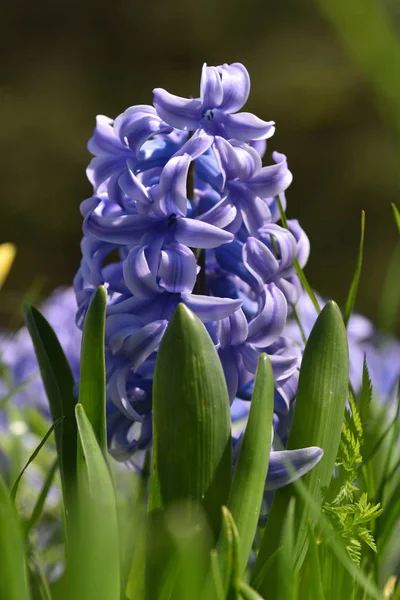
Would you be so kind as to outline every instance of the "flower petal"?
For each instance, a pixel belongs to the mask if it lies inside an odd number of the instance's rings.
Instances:
[[[250,90],[250,78],[247,70],[242,63],[233,63],[232,65],[224,64],[218,67],[218,69],[222,77],[223,99],[220,108],[229,113],[234,113],[241,109],[247,101]]]
[[[197,99],[188,99],[173,95],[161,88],[157,88],[153,90],[154,97],[153,102],[159,116],[167,123],[178,129],[193,131],[197,129],[201,118],[201,101]]]
[[[182,294],[181,299],[203,322],[216,321],[228,317],[241,307],[242,303],[241,300],[226,298],[221,298],[192,294]]]
[[[292,181],[293,177],[288,168],[286,156],[274,151],[273,156],[276,164],[264,167],[247,182],[248,188],[254,192],[258,196],[264,198],[269,198],[277,195],[285,191],[289,186]]]
[[[235,206],[228,197],[225,197],[216,204],[206,212],[199,216],[197,220],[211,224],[217,227],[222,229],[226,227],[233,222],[236,217],[237,211]]]
[[[265,489],[267,491],[278,489],[296,480],[308,472],[319,462],[323,455],[323,450],[318,447],[310,447],[295,450],[275,451],[271,451]],[[289,463],[292,468],[288,470],[286,465]]]
[[[147,246],[136,246],[129,252],[128,257],[124,260],[123,270],[125,282],[132,294],[138,298],[145,298],[152,297],[156,294],[161,291],[159,285],[157,284],[156,273],[152,272],[146,254]]]
[[[259,347],[265,347],[273,343],[281,334],[286,323],[287,315],[287,303],[284,295],[275,284],[272,283],[265,286],[263,299],[264,301],[262,310],[259,315],[252,320],[249,324],[249,330],[248,341]]]
[[[250,236],[243,246],[243,261],[246,267],[253,275],[257,280],[261,286],[266,283],[271,281],[279,269],[279,263],[271,251],[260,241]]]
[[[160,286],[172,293],[191,293],[196,282],[197,274],[197,268],[196,259],[192,251],[186,246],[182,244],[172,244],[161,252],[161,259],[158,274],[160,278]]]
[[[215,248],[223,244],[230,243],[234,235],[215,226],[197,219],[181,218],[176,220],[175,240],[189,247],[206,249],[211,248]]]
[[[137,371],[141,365],[158,346],[168,325],[168,320],[159,320],[148,324],[132,334],[125,343],[124,347],[124,351],[127,356],[129,356],[134,371]]]
[[[274,133],[275,129],[273,121],[267,122],[263,121],[251,113],[244,112],[232,115],[223,113],[218,109],[215,113],[215,119],[222,123],[225,133],[225,137],[228,139],[233,139],[245,142],[250,140],[265,139],[271,137]]]
[[[159,190],[158,191],[159,197],[157,204],[161,211],[166,215],[176,215],[185,216],[187,211],[187,177],[190,164],[192,158],[187,154],[171,158],[165,166],[161,173]]]
[[[202,69],[200,88],[200,97],[202,105],[202,110],[205,110],[219,107],[223,99],[223,90],[221,78],[217,67],[208,67],[205,62]]]
[[[208,134],[202,129],[198,129],[188,140],[175,154],[174,156],[179,156],[183,154],[188,154],[193,160],[203,155],[211,146],[214,140],[213,136]]]

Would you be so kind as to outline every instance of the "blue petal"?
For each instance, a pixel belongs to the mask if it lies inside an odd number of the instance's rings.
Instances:
[[[141,329],[142,325],[141,321],[137,316],[130,314],[120,314],[107,317],[106,322],[106,336],[107,342],[113,354],[122,349],[127,338],[133,333]]]
[[[187,154],[171,158],[166,165],[163,170],[160,177],[160,184],[158,192],[160,196],[156,204],[166,216],[174,214],[175,215],[185,216],[187,211],[187,177],[190,164],[192,158]]]
[[[145,186],[131,170],[127,169],[119,178],[119,184],[121,188],[127,196],[136,202],[139,202],[143,204],[148,204],[152,202],[152,200]]]
[[[242,260],[242,250],[243,244],[237,240],[235,240],[228,245],[223,245],[215,250],[215,255],[218,263],[222,269],[234,274],[254,288],[258,287],[257,282],[252,274],[246,268]]]
[[[160,278],[160,286],[172,293],[191,293],[196,282],[197,274],[197,268],[196,259],[192,251],[184,244],[171,244],[161,252],[161,259],[158,274]]]
[[[149,217],[142,215],[122,215],[114,217],[104,217],[93,214],[86,215],[83,226],[83,231],[85,235],[90,235],[94,237],[111,243],[133,245],[138,243],[145,232],[153,226],[154,220]]]
[[[161,88],[157,88],[153,90],[154,97],[153,102],[159,116],[167,123],[179,129],[193,131],[197,129],[201,118],[201,109],[202,111],[201,101],[197,99],[188,99],[173,95]]]
[[[135,246],[130,252],[124,263],[123,268],[125,283],[134,296],[138,298],[147,298],[152,297],[156,294],[161,291],[156,278],[157,273],[152,272],[146,254],[147,246]]]
[[[274,490],[282,487],[298,479],[309,471],[319,462],[323,455],[323,450],[318,447],[309,447],[296,450],[275,451],[271,451],[269,464],[265,488],[266,491]],[[288,462],[291,468],[287,468]]]
[[[273,343],[281,334],[286,323],[287,315],[287,303],[283,294],[274,283],[266,285],[264,289],[264,302],[262,310],[259,315],[249,323],[249,333],[248,340],[253,344],[260,347],[264,347]]]
[[[271,280],[277,272],[279,267],[279,263],[271,251],[260,241],[250,236],[243,246],[243,261],[246,267],[253,275],[257,280],[261,286]]]
[[[205,62],[202,69],[200,88],[200,97],[203,110],[211,109],[220,106],[223,99],[223,90],[221,77],[218,71],[217,67],[207,67]]]
[[[150,355],[157,348],[168,325],[168,320],[159,320],[148,324],[132,334],[126,341],[124,347],[124,351],[130,359],[134,371],[137,371],[141,365]]]
[[[277,195],[285,191],[289,186],[292,181],[293,177],[287,166],[287,160],[285,155],[275,152],[272,154],[276,164],[264,167],[247,182],[248,187],[258,196],[264,198],[269,198]]]
[[[203,322],[214,321],[225,318],[232,314],[241,307],[243,301],[229,298],[220,298],[200,295],[188,294],[182,294],[182,300]]]
[[[201,215],[198,219],[200,221],[206,222],[215,226],[222,229],[226,227],[232,223],[236,217],[237,211],[235,206],[228,197],[225,197],[216,204],[210,209],[206,212]]]
[[[229,113],[234,113],[241,109],[247,101],[250,90],[250,78],[247,70],[242,63],[233,63],[232,65],[224,64],[218,67],[218,69],[222,77],[223,96],[223,100],[220,108]]]
[[[202,129],[198,129],[181,148],[176,152],[174,156],[179,156],[183,154],[188,154],[192,159],[196,159],[201,156],[209,149],[213,142],[213,136],[208,134]]]
[[[206,249],[211,248],[215,248],[223,244],[230,242],[233,238],[234,235],[215,226],[196,219],[181,218],[176,221],[175,239],[179,242],[189,247]]]
[[[230,403],[235,398],[239,383],[239,377],[238,368],[236,363],[235,350],[231,347],[219,350],[219,355],[224,372]]]
[[[244,142],[251,140],[264,139],[271,137],[275,132],[274,121],[266,122],[260,119],[253,114],[244,112],[232,115],[223,113],[219,110],[214,113],[216,119],[221,122],[224,128],[226,139],[233,139]]]

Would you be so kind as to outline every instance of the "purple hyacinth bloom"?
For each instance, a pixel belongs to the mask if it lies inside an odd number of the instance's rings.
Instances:
[[[248,72],[242,64],[234,63],[230,65],[225,64],[217,67],[209,67],[204,63],[201,78],[199,99],[187,99],[171,94],[163,89],[157,87],[154,91],[154,105],[160,118],[173,127],[180,130],[191,131],[201,130],[205,136],[209,136],[211,145],[212,137],[216,135],[226,138],[238,140],[242,142],[265,139],[271,137],[274,132],[274,122],[265,122],[250,113],[242,113],[236,114],[244,105],[248,98],[250,90],[250,80]]]
[[[76,321],[81,328],[91,298],[98,285],[103,284],[107,291],[106,336],[106,362],[108,409],[108,436],[110,451],[116,459],[140,469],[145,451],[151,448],[152,381],[158,348],[173,312],[179,303],[184,303],[203,321],[218,352],[223,366],[232,407],[243,398],[249,406],[259,354],[264,351],[270,356],[275,379],[275,433],[284,443],[297,386],[301,349],[282,336],[290,308],[299,296],[300,286],[293,264],[295,257],[304,266],[309,254],[308,238],[296,221],[289,221],[289,231],[279,225],[278,195],[285,211],[286,205],[284,194],[292,179],[285,155],[273,153],[274,165],[263,166],[261,160],[266,148],[265,140],[274,134],[274,124],[240,111],[247,100],[250,88],[249,75],[242,64],[203,67],[199,100],[180,98],[160,89],[154,90],[154,107],[142,106],[132,107],[113,120],[100,116],[89,148],[94,156],[87,172],[95,194],[80,205],[83,218],[82,262],[74,281],[78,307]],[[274,447],[267,486],[278,487],[289,480],[280,450]],[[299,476],[316,464],[321,454],[320,449],[298,449],[292,456],[294,466]]]

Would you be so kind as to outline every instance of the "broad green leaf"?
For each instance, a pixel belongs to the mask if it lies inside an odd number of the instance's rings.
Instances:
[[[77,477],[76,457],[77,453],[77,430],[74,411],[76,402],[73,391],[75,382],[68,362],[53,330],[47,321],[37,309],[29,305],[24,305],[24,316],[26,324],[33,342],[42,378],[48,399],[53,422],[54,424],[63,416],[63,420],[55,431],[55,435],[64,501],[64,508],[67,518],[67,523],[71,515],[71,511],[75,501],[75,493]]]
[[[8,243],[2,243],[0,246],[0,289],[2,288],[6,280],[15,258],[16,254],[16,248],[14,244]]]
[[[331,301],[324,307],[313,328],[305,349],[300,374],[294,414],[287,446],[287,450],[318,445],[325,451],[321,460],[303,479],[311,497],[320,505],[322,501],[322,490],[328,487],[332,476],[339,445],[348,385],[348,347],[345,327],[339,310],[335,302]],[[295,522],[296,534],[296,562],[300,568],[307,546],[307,532],[310,515],[308,507],[297,495],[294,483],[276,491],[254,570],[253,580],[258,582],[258,586],[253,586],[263,595],[276,581],[276,570],[268,570],[260,583],[259,573],[263,570],[263,566],[279,547],[282,525],[292,496],[297,497]]]
[[[104,287],[100,285],[91,301],[84,322],[81,355],[79,391],[79,402],[84,406],[85,412],[102,449],[106,451],[107,447],[106,438],[106,391],[104,339],[105,333],[105,320],[107,293]]]
[[[355,303],[360,279],[362,267],[363,257],[364,240],[365,226],[365,213],[363,210],[361,213],[361,232],[359,248],[356,266],[346,301],[344,312],[344,323],[346,327],[353,311]]]
[[[272,435],[272,425],[274,401],[274,379],[271,364],[267,354],[263,353],[259,358],[253,395],[248,420],[235,470],[228,504],[239,533],[240,557],[241,573],[245,570],[257,528],[263,496],[268,467]]]
[[[63,418],[64,417],[60,417],[56,422],[52,424],[44,437],[32,453],[13,484],[10,494],[11,499],[14,501],[18,490],[19,483],[23,475],[28,467],[33,461],[39,453],[42,447],[43,447],[55,428],[62,422]]]
[[[2,478],[0,476],[0,598],[7,600],[27,600],[31,597],[28,586],[26,565],[25,560],[25,550],[19,525],[14,507],[9,496],[9,492]]]
[[[120,600],[120,568],[118,528],[116,502],[113,485],[107,464],[92,427],[82,405],[76,404],[76,417],[80,441],[83,453],[83,461],[79,460],[79,513],[71,543],[70,562],[67,568],[66,581],[66,598],[74,598],[74,600],[86,600],[91,597],[100,600]]]
[[[40,517],[53,481],[58,467],[58,457],[48,471],[43,485],[34,507],[30,518],[26,521],[24,525],[24,529],[25,537],[27,537],[30,531],[34,526]]]
[[[172,317],[161,342],[156,361],[153,390],[153,440],[154,458],[151,477],[159,485],[159,500],[164,507],[176,502],[199,502],[204,509],[217,536],[221,520],[221,506],[227,502],[231,480],[232,456],[229,401],[223,369],[213,343],[201,321],[184,304],[179,304]]]

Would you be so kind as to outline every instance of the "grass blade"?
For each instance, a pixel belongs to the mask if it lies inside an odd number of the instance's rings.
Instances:
[[[293,600],[297,597],[298,583],[298,578],[296,573],[295,560],[295,498],[293,497],[290,501],[283,525],[282,529],[281,544],[281,551],[278,556],[278,576],[280,580],[279,600]]]
[[[2,478],[0,476],[0,563],[1,567],[0,586],[0,598],[7,600],[29,600],[30,596],[27,578],[27,571],[25,561],[25,550],[19,525],[14,507],[9,496],[9,492]]]
[[[305,349],[301,368],[295,408],[287,448],[292,449],[319,445],[324,451],[324,455],[319,463],[309,472],[303,478],[311,496],[320,507],[322,499],[322,489],[328,486],[332,476],[339,445],[348,385],[348,350],[346,332],[339,308],[332,300],[324,307],[313,328]],[[277,549],[281,538],[281,528],[292,496],[298,497],[293,483],[276,491],[252,578],[257,584],[256,588],[262,594],[271,591],[272,584],[278,585],[276,578],[276,569],[267,571],[261,581],[259,575],[264,565]],[[296,553],[298,568],[301,564],[307,547],[308,524],[310,517],[308,507],[299,497],[296,502]]]
[[[346,328],[351,315],[354,308],[356,298],[361,274],[363,258],[364,241],[365,227],[365,212],[361,210],[361,232],[359,248],[356,266],[346,301],[344,312],[344,323]]]
[[[39,453],[42,448],[52,433],[55,428],[62,422],[63,418],[64,417],[60,417],[55,423],[53,423],[42,440],[30,456],[28,460],[16,479],[12,487],[10,494],[11,500],[15,501],[16,496],[20,480],[28,467],[33,461]]]
[[[91,301],[84,322],[82,342],[80,375],[79,394],[79,402],[84,406],[86,414],[102,449],[106,452],[106,417],[105,413],[106,397],[105,352],[104,348],[105,320],[107,293],[104,287],[100,285]]]
[[[73,391],[74,381],[69,364],[59,343],[56,335],[50,325],[37,309],[27,304],[24,308],[24,318],[34,345],[35,351],[44,385],[49,402],[53,423],[63,417],[63,421],[55,430],[55,436],[64,501],[64,508],[67,519],[67,526],[75,501],[75,495],[77,476],[76,458],[77,454],[77,430],[74,411],[76,402]]]
[[[399,232],[400,234],[400,214],[395,204],[393,203],[391,203],[391,205],[393,210],[394,218]]]
[[[271,364],[268,356],[264,353],[259,357],[254,389],[249,416],[234,474],[228,505],[239,532],[240,558],[240,569],[241,573],[245,570],[254,538],[259,518],[268,467],[270,450],[272,438],[272,424],[274,400],[274,379]]]

